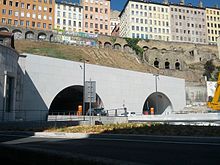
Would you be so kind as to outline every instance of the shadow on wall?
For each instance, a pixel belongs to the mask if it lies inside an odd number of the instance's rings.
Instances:
[[[3,105],[3,85],[1,81],[0,82],[0,121],[2,119]]]
[[[26,70],[24,74],[20,67],[21,66],[18,67],[19,71],[18,71],[20,74],[20,80],[22,80],[24,81],[19,83],[21,89],[21,93],[17,92],[17,99],[18,97],[21,101],[21,107],[16,112],[16,118],[17,120],[28,121],[37,121],[37,120],[41,121],[45,121],[47,120],[48,112],[48,108],[45,103],[39,92],[35,86],[28,73],[27,74]]]
[[[149,112],[150,114],[150,108],[154,108],[154,114],[158,114],[159,115],[165,113],[163,112],[168,113],[169,113],[173,110],[171,101],[169,99],[165,94],[158,92],[154,92],[156,93],[152,93],[146,100],[143,108],[143,113],[145,113],[145,111]]]

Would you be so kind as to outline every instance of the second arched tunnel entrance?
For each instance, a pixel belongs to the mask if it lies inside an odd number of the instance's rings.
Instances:
[[[79,85],[77,86],[71,86],[64,89],[57,94],[53,100],[50,106],[49,110],[49,114],[55,114],[53,115],[60,114],[69,114],[76,115],[80,105],[82,108],[83,102],[83,86],[79,86]],[[96,102],[94,103],[92,103],[92,108],[104,108],[103,103],[100,97],[96,94]],[[89,103],[86,103],[85,109],[85,113],[88,112],[89,107]]]
[[[159,92],[154,92],[156,93],[152,93],[146,100],[144,104],[143,110],[143,114],[148,113],[150,113],[150,109],[152,108],[154,109],[154,113],[155,115],[159,115],[165,113],[169,113],[171,112],[173,108],[172,109],[172,104],[168,97],[164,94]]]

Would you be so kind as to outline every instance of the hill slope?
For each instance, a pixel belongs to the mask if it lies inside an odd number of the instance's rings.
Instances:
[[[135,55],[129,53],[123,52],[117,50],[102,48],[87,47],[81,46],[66,45],[62,44],[39,41],[21,40],[15,40],[15,46],[16,50],[20,53],[28,53],[45,56],[70,60],[76,61],[89,60],[89,63],[99,65],[130,70],[143,72],[148,73],[158,73],[164,75],[181,78],[186,79],[186,81],[200,81],[201,75],[202,72],[198,74],[198,71],[196,72],[190,69],[185,71],[174,70],[162,69],[159,70],[145,62],[144,64],[141,60]]]

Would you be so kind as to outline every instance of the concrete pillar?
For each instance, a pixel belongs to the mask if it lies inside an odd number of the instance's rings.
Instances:
[[[218,56],[217,56],[219,60],[220,58],[220,35],[217,40],[218,52]]]

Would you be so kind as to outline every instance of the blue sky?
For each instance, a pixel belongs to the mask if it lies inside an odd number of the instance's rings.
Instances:
[[[111,0],[111,8],[115,10],[120,10],[120,11],[122,10],[124,6],[127,1],[128,0]],[[206,6],[212,7],[216,4],[218,4],[219,8],[220,6],[220,0],[202,0],[202,1],[205,7]],[[200,0],[185,0],[185,3],[192,3],[192,4],[197,6],[197,5],[199,1]],[[176,3],[180,1],[181,0],[168,0],[171,2]],[[157,2],[161,2],[164,0],[153,0],[151,1]]]

